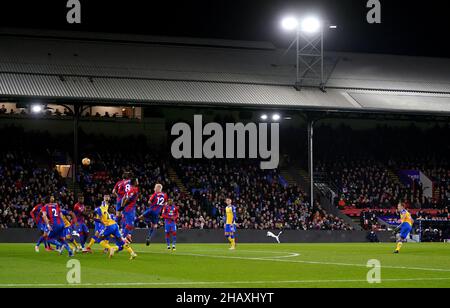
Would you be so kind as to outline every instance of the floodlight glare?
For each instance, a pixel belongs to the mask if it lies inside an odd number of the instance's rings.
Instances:
[[[41,105],[33,105],[31,109],[33,113],[38,113],[42,112],[43,109]]]
[[[261,119],[264,120],[264,121],[268,119],[268,116],[266,114],[262,114],[264,115],[261,115]]]
[[[298,28],[298,22],[296,18],[292,17],[287,17],[282,20],[282,27],[286,30],[291,31]]]
[[[275,121],[279,121],[281,118],[282,117],[278,114],[274,114],[272,117],[272,120]]]
[[[303,20],[301,24],[301,29],[303,32],[310,33],[315,33],[319,31],[321,27],[321,23],[320,20],[314,17],[308,17]]]

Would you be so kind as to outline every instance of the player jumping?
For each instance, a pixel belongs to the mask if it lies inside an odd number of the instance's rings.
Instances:
[[[124,172],[122,176],[122,180],[118,181],[115,185],[112,192],[116,197],[116,220],[120,227],[121,213],[120,209],[121,207],[123,198],[128,190],[129,190],[131,184],[130,177],[130,173],[128,172]]]
[[[178,208],[174,205],[172,200],[170,199],[169,199],[166,205],[163,207],[162,212],[162,217],[164,218],[165,226],[165,236],[167,244],[167,248],[168,250],[172,249],[172,251],[176,251],[176,238],[177,228],[176,223],[179,215],[178,210]],[[172,247],[171,249],[170,242],[170,236],[172,236]]]
[[[134,229],[134,225],[136,218],[136,204],[138,197],[139,190],[138,189],[138,179],[134,179],[130,181],[129,188],[127,188],[127,191],[122,200],[121,208],[118,210],[123,211],[123,220],[122,224],[123,228],[123,234],[126,239],[131,242],[131,237]]]
[[[401,223],[400,226],[395,229],[395,233],[396,235],[399,230],[400,232],[400,238],[397,242],[397,245],[395,251],[393,252],[397,254],[399,253],[404,242],[406,242],[408,237],[412,230],[413,222],[413,220],[410,213],[405,209],[404,205],[400,202],[398,205],[398,211],[400,214]]]
[[[235,239],[236,225],[236,207],[232,204],[232,200],[228,197],[225,201],[227,206],[226,207],[226,211],[224,219],[225,227],[225,237],[227,238],[231,245],[230,250],[235,250],[236,246]]]
[[[146,245],[149,246],[152,238],[156,231],[158,227],[161,212],[162,208],[166,203],[168,198],[166,194],[162,192],[163,186],[160,184],[156,184],[154,188],[154,193],[149,199],[149,206],[139,218],[141,220],[145,220],[150,226],[148,235],[146,239]]]

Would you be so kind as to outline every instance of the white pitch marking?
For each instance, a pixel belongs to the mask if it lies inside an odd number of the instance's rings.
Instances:
[[[326,265],[346,266],[355,267],[362,267],[366,268],[368,266],[365,264],[355,264],[347,263],[327,262],[313,261],[295,260],[288,260],[279,258],[271,257],[243,257],[235,256],[213,255],[202,254],[180,253],[176,253],[177,255],[192,256],[213,258],[234,259],[250,260],[263,261],[274,261],[278,262],[299,263],[307,264]],[[430,268],[412,267],[390,266],[382,266],[382,268],[399,269],[410,270],[427,271],[446,272],[450,272],[450,269],[440,269]],[[152,252],[148,251],[146,252],[142,251],[138,253],[161,254],[166,254],[166,252]],[[290,257],[295,257],[293,256],[285,256],[285,258]]]
[[[111,286],[159,286],[182,285],[222,285],[245,284],[294,284],[317,283],[342,283],[363,282],[367,282],[367,280],[361,279],[334,279],[329,280],[299,280],[277,281],[220,281],[198,282],[195,281],[191,282],[139,282],[95,283],[69,284],[42,284],[38,283],[34,284],[0,284],[0,287],[68,287]],[[442,278],[402,278],[382,279],[382,282],[397,282],[420,281],[445,281],[450,280],[450,277],[444,277]]]
[[[211,255],[204,254],[190,253],[174,253],[177,255],[189,256],[200,257],[221,258],[232,259],[253,260],[270,261],[283,261],[280,259],[285,258],[290,258],[299,256],[301,254],[293,253],[289,253],[289,255],[280,256],[258,257],[245,257],[233,256]],[[150,254],[167,254],[167,252],[154,252],[146,251],[148,252],[141,251],[137,251],[137,253]]]
[[[277,256],[259,257],[257,258],[264,259],[269,258],[274,259],[291,258],[300,256],[300,254],[298,253],[289,252],[281,251],[266,251],[246,250],[239,250],[239,253],[257,253],[278,254],[285,254],[287,255]],[[190,250],[194,253],[201,252],[212,252],[210,251],[224,252],[224,250],[222,249],[209,249],[207,250]],[[143,251],[140,253],[154,253],[152,252],[143,252]],[[216,255],[210,255],[213,256],[218,256]]]

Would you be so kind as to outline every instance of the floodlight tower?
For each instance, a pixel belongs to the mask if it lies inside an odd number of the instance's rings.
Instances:
[[[310,16],[302,19],[298,19],[295,17],[287,17],[283,19],[281,24],[284,29],[288,31],[296,31],[296,78],[295,87],[299,92],[302,86],[316,86],[325,92],[324,65],[324,31],[325,23],[316,17]],[[336,29],[336,26],[332,25],[328,25],[331,29]]]
[[[307,17],[301,19],[291,16],[283,19],[281,25],[286,31],[296,31],[296,76],[295,89],[300,91],[303,86],[319,87],[325,93],[324,62],[324,28],[336,29],[337,26],[328,24],[313,16]],[[314,158],[314,130],[315,120],[313,116],[306,115],[308,135],[308,166],[310,185],[309,189],[310,199],[310,207],[314,206]]]

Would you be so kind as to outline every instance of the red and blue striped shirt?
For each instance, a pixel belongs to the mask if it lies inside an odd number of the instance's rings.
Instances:
[[[41,224],[44,222],[43,219],[41,215],[41,211],[44,206],[43,204],[38,204],[31,210],[30,215],[35,223],[37,224]]]
[[[127,192],[131,187],[130,180],[121,180],[116,183],[114,187],[114,191],[117,193],[118,197],[118,199],[122,199],[126,194]]]
[[[61,213],[60,206],[56,203],[50,203],[52,204],[47,204],[43,207],[41,211],[46,213],[47,216],[51,225],[59,225],[63,224],[63,221],[61,217]]]
[[[154,193],[149,199],[149,204],[150,210],[156,213],[160,214],[163,207],[167,202],[168,198],[167,194],[162,192],[158,192],[160,193]]]
[[[134,210],[135,210],[137,200],[139,191],[137,187],[131,186],[127,192],[125,196],[128,201],[125,207],[124,211],[126,212],[130,212]]]

